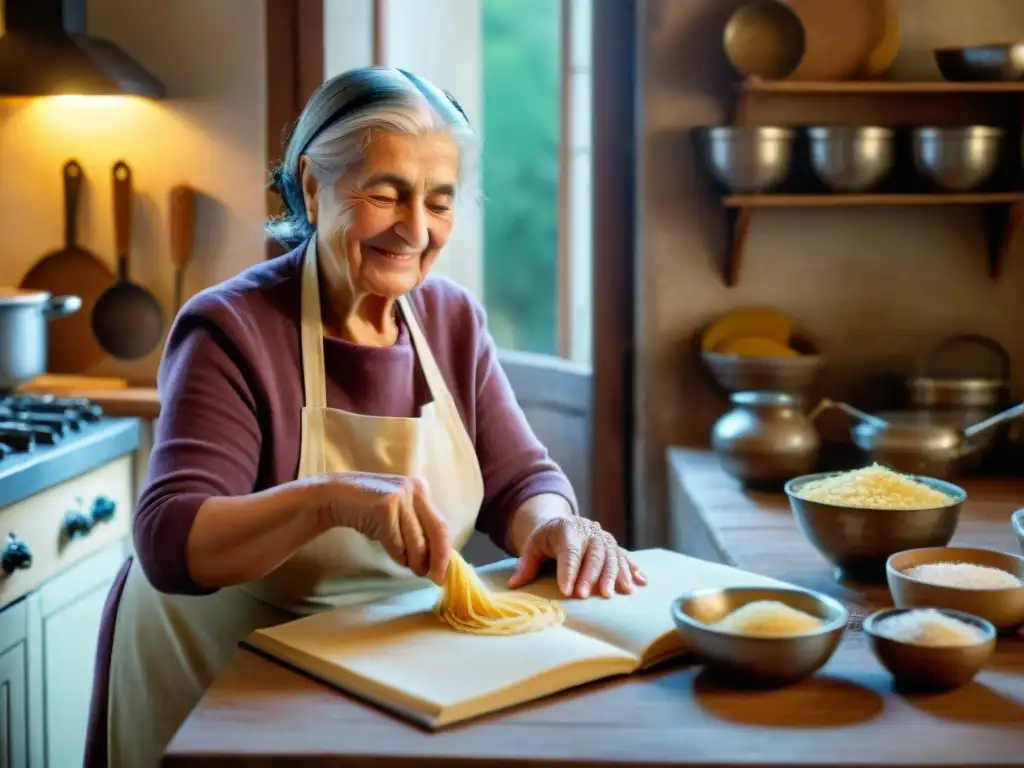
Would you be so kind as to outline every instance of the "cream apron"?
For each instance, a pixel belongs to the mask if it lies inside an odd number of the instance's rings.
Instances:
[[[167,743],[245,636],[254,629],[334,606],[366,602],[428,583],[393,562],[379,544],[350,529],[334,529],[311,541],[265,579],[205,596],[162,595],[151,587],[137,562],[132,564],[118,610],[111,659],[108,727],[110,764],[116,768],[146,768],[156,766]],[[424,477],[434,505],[448,520],[454,547],[462,548],[472,533],[483,497],[483,480],[473,444],[408,302],[403,296],[398,302],[432,399],[415,418],[370,417],[327,408],[317,260],[314,237],[307,246],[302,271],[301,308],[301,342],[305,397],[298,477],[357,471]]]

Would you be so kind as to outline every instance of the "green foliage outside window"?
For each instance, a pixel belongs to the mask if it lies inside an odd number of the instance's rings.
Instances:
[[[559,69],[560,0],[482,0],[483,136],[482,170],[484,239],[484,297],[490,328],[499,346],[539,353],[556,353],[558,171],[560,82]]]

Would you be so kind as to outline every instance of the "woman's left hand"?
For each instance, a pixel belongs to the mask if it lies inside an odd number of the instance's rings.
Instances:
[[[537,576],[543,561],[556,560],[558,586],[565,597],[587,598],[595,592],[605,597],[611,597],[614,592],[632,593],[635,585],[642,586],[646,584],[646,578],[611,534],[603,530],[598,523],[575,516],[549,519],[536,527],[526,540],[517,564],[509,582],[509,587],[515,589],[533,581]]]

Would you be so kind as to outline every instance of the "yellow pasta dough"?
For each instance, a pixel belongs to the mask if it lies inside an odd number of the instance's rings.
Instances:
[[[441,596],[434,609],[438,617],[455,630],[473,634],[496,635],[509,635],[527,633],[561,625],[565,618],[564,609],[557,603],[534,595],[511,592],[493,593],[480,579],[473,568],[457,552],[452,551]]]

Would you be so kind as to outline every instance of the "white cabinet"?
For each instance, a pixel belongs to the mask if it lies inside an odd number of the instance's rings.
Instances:
[[[126,544],[119,540],[75,564],[32,594],[0,611],[0,768],[76,768],[82,765],[97,644],[103,607],[111,584],[126,556]]]
[[[38,596],[31,595],[0,612],[0,768],[25,768],[43,764],[42,753],[41,693],[42,681],[40,658]]]
[[[124,544],[118,542],[85,559],[45,585],[39,592],[44,650],[43,662],[44,682],[46,765],[50,768],[72,768],[82,764],[87,726],[96,650],[103,608],[112,582],[125,558]]]

